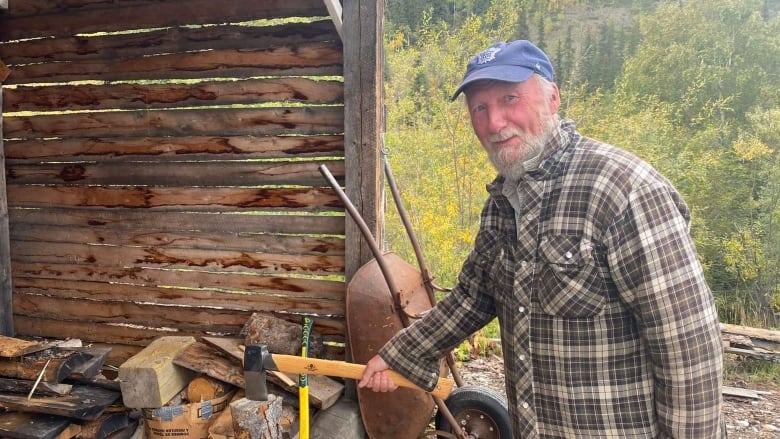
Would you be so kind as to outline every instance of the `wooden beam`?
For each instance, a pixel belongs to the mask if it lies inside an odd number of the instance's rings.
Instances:
[[[14,327],[12,297],[13,293],[11,279],[10,237],[9,228],[7,194],[5,171],[5,160],[3,140],[3,134],[2,93],[0,90],[0,169],[4,170],[0,174],[0,334],[8,336],[14,336]],[[0,68],[5,66],[0,60]],[[5,78],[0,78],[1,82]]]
[[[343,33],[343,27],[342,8],[340,0],[323,0],[327,8],[333,22],[340,37],[343,43],[344,40]]]

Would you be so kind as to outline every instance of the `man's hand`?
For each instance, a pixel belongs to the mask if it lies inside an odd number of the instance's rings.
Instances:
[[[358,388],[369,388],[376,392],[391,392],[397,389],[398,387],[385,371],[389,369],[389,366],[381,356],[377,354],[367,363],[361,380],[358,384]]]

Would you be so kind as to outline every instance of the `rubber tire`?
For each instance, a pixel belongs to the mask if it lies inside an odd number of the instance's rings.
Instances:
[[[455,389],[444,402],[446,406],[455,418],[459,420],[459,415],[467,411],[477,411],[489,418],[495,424],[498,436],[494,436],[494,439],[512,439],[511,421],[509,417],[506,400],[496,392],[491,389],[473,386],[464,386]],[[451,433],[451,426],[441,413],[437,411],[435,419],[435,429]]]

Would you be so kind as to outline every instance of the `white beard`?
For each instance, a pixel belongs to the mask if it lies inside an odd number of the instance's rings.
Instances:
[[[490,161],[499,174],[511,181],[519,181],[527,171],[537,166],[546,145],[552,136],[557,123],[557,117],[547,117],[541,123],[540,134],[535,136],[526,134],[514,129],[508,130],[491,137],[490,142],[497,142],[515,135],[521,139],[521,144],[513,148],[498,148],[492,147],[487,149]]]

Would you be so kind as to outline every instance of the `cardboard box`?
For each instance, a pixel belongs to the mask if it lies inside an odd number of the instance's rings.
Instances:
[[[217,415],[228,407],[231,398],[235,392],[234,390],[214,399],[198,403],[193,403],[149,409],[143,409],[146,439],[168,439],[172,438],[189,439],[208,439],[209,435],[208,430],[210,425]]]

